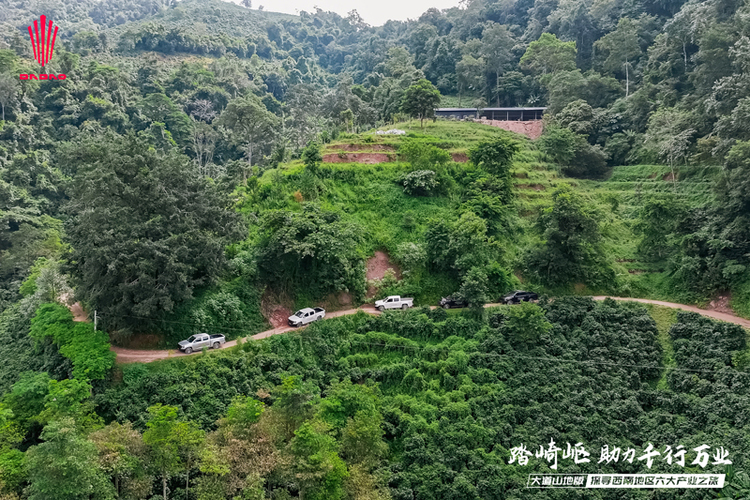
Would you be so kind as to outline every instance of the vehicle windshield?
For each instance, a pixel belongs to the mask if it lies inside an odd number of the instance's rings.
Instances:
[[[295,311],[294,316],[301,317],[305,314],[304,313],[302,310],[300,310],[296,312]]]
[[[196,340],[196,336],[194,335],[192,336],[187,339],[187,341],[192,343],[193,342]]]

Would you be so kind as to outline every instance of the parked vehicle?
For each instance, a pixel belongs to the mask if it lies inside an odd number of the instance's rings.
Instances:
[[[502,298],[502,302],[505,304],[517,304],[523,301],[528,302],[534,300],[538,300],[538,296],[536,293],[524,291],[515,291],[507,295]]]
[[[194,351],[210,347],[214,349],[219,349],[226,341],[224,335],[210,335],[206,333],[193,335],[187,339],[179,342],[179,350],[187,354],[190,354]]]
[[[463,308],[467,305],[463,299],[459,294],[453,294],[446,297],[442,298],[440,302],[440,306],[446,309],[453,308]]]
[[[405,309],[409,308],[413,306],[413,298],[401,298],[400,296],[394,295],[395,296],[390,296],[385,299],[376,301],[375,306],[378,310],[383,311],[387,309]]]
[[[305,325],[315,321],[323,319],[325,316],[325,309],[318,307],[314,308],[305,308],[298,311],[288,318],[288,322],[290,326],[297,327]]]

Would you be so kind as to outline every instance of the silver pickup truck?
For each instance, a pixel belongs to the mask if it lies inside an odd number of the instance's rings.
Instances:
[[[200,350],[205,347],[210,347],[214,349],[220,348],[226,341],[224,335],[210,335],[206,333],[193,335],[187,339],[179,342],[179,349],[187,354],[191,354],[193,351]]]
[[[390,296],[385,299],[376,301],[375,306],[378,310],[383,311],[387,309],[406,309],[412,307],[414,298],[403,298],[399,296],[395,295],[396,296]]]
[[[305,308],[298,311],[288,318],[288,324],[293,327],[299,327],[324,318],[325,316],[325,309],[318,307],[314,308]]]

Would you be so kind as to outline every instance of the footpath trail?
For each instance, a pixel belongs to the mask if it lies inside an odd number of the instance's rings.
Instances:
[[[593,300],[602,300],[609,298],[620,301],[631,301],[657,305],[694,312],[715,319],[740,325],[750,330],[750,321],[731,314],[702,309],[693,306],[648,299],[599,296],[594,296]],[[117,354],[116,363],[132,363],[136,362],[147,363],[162,359],[196,355],[201,353],[197,352],[188,355],[176,350],[142,350],[121,348],[112,346],[111,350]],[[326,318],[332,318],[354,314],[360,311],[376,315],[381,313],[371,305],[365,305],[358,308],[337,311],[326,314]],[[279,327],[244,338],[244,341],[251,340],[259,340],[275,335],[297,330],[297,328],[287,327]],[[237,345],[238,339],[226,343],[223,347],[231,347]],[[501,304],[486,304],[485,307],[493,307]],[[431,306],[432,310],[437,306]]]

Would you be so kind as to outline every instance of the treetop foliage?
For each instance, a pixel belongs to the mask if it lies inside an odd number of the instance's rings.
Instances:
[[[149,144],[147,138],[132,136],[120,139],[110,136],[108,146],[103,148],[93,141],[86,144],[85,156],[72,165],[79,172],[80,182],[72,190],[73,201],[69,207],[70,218],[68,233],[74,248],[71,259],[83,300],[95,307],[108,311],[103,320],[112,328],[132,328],[173,309],[176,304],[191,297],[196,287],[210,285],[216,281],[224,266],[223,246],[241,237],[239,218],[227,209],[229,202],[215,186],[200,178],[187,162],[173,151],[160,151]]]

